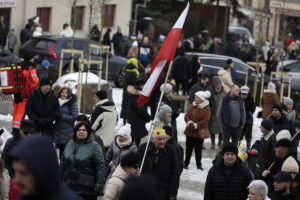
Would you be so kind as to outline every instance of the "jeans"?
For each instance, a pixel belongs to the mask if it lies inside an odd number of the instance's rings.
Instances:
[[[242,129],[240,128],[230,128],[226,127],[224,128],[223,129],[223,140],[224,144],[223,145],[227,144],[228,143],[229,143],[231,137],[232,143],[237,144],[241,137]]]

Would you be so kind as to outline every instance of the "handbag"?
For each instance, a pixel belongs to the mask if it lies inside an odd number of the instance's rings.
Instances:
[[[77,181],[77,183],[81,186],[87,187],[94,188],[95,184],[95,178],[94,176],[81,173],[79,173]]]
[[[208,129],[209,128],[202,128],[204,129],[200,129],[198,132],[198,137],[197,138],[201,139],[205,139],[210,137],[210,133]]]

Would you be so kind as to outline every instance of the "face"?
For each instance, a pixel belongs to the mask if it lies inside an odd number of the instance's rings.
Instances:
[[[194,100],[196,104],[201,104],[202,102],[202,101],[199,97],[195,96]]]
[[[167,93],[166,96],[168,97],[172,97],[173,95],[173,91],[171,91]]]
[[[290,185],[290,183],[288,182],[280,182],[280,183],[276,181],[274,183],[274,189],[276,192],[285,191]]]
[[[171,118],[172,117],[172,113],[171,112],[167,112],[165,115],[166,118]]]
[[[144,37],[143,42],[145,44],[147,44],[149,42],[149,38],[148,37]]]
[[[99,102],[100,100],[95,94],[93,98],[93,99],[95,103],[95,104]]]
[[[275,118],[279,118],[281,115],[280,111],[277,109],[272,109],[272,116],[277,117]]]
[[[244,99],[246,99],[248,96],[248,94],[246,93],[241,93],[241,97]]]
[[[274,150],[275,151],[275,155],[277,158],[281,158],[287,154],[288,150],[288,148],[287,147],[283,147],[279,146],[280,147],[275,147]]]
[[[65,89],[61,92],[60,97],[62,99],[67,99],[68,97],[68,93],[67,89]]]
[[[228,166],[229,166],[233,165],[236,161],[237,157],[235,153],[231,152],[226,152],[226,154],[225,152],[223,156],[224,160],[224,164]]]
[[[289,111],[293,110],[293,104],[288,104],[287,106],[287,110],[289,110]]]
[[[12,166],[14,170],[15,174],[14,176],[15,182],[19,187],[21,196],[25,196],[33,194],[36,192],[36,188],[34,178],[32,174],[29,170],[22,162],[18,161],[13,161]]]
[[[83,125],[80,127],[79,127],[76,133],[76,135],[77,139],[81,140],[85,140],[88,136],[88,133],[85,126]]]
[[[201,84],[205,86],[206,85],[207,85],[209,79],[206,77],[201,77],[200,80]]]
[[[220,84],[216,84],[215,87],[215,91],[220,92],[222,89],[222,85]]]
[[[41,92],[44,96],[45,94],[46,96],[47,92],[48,94],[51,88],[51,86],[49,85],[43,85],[41,88]]]
[[[256,190],[257,189],[251,188],[249,188],[249,195],[248,196],[249,200],[264,200],[264,196],[262,194],[258,194]]]
[[[137,175],[139,174],[140,165],[135,165],[137,166],[125,166],[124,169],[128,174]]]
[[[263,134],[267,134],[269,131],[264,128],[265,127],[260,126],[260,129]]]
[[[163,149],[165,147],[167,140],[167,136],[156,136],[155,138],[154,136],[152,140],[157,150],[158,149]]]
[[[290,172],[291,175],[293,180],[295,180],[296,176],[297,178],[297,173],[295,172]]]
[[[239,96],[240,91],[238,86],[236,86],[230,89],[232,90],[230,92],[232,97],[233,96]]]
[[[118,136],[118,137],[119,142],[123,143],[121,142],[126,142],[127,140],[127,138],[122,136]]]

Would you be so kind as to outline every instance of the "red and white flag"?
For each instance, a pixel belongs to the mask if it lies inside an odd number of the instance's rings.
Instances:
[[[154,89],[161,77],[165,68],[167,62],[173,60],[176,52],[178,42],[180,38],[181,32],[190,6],[189,1],[186,7],[182,13],[164,41],[156,57],[155,58],[150,71],[151,75],[144,86],[137,101],[138,106],[141,107],[146,104],[149,100],[152,94]]]

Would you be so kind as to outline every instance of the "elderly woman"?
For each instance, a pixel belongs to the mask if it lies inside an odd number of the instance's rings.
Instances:
[[[248,200],[269,200],[271,199],[267,197],[268,191],[268,187],[264,181],[260,180],[255,180],[251,182],[248,187],[249,191]]]
[[[280,103],[279,98],[276,92],[276,87],[274,83],[270,82],[269,81],[267,89],[264,90],[263,95],[261,99],[262,111],[262,116],[263,118],[267,118],[272,112],[272,109],[274,105],[279,105]]]
[[[56,120],[55,129],[55,133],[54,137],[56,145],[56,147],[60,150],[60,154],[61,156],[63,152],[66,145],[71,138],[72,138],[74,125],[75,120],[78,114],[78,108],[76,102],[77,99],[75,95],[72,94],[72,92],[71,88],[66,87],[62,87],[58,94],[58,100],[60,108],[60,111],[58,115],[58,119]]]
[[[123,156],[130,152],[136,152],[137,148],[133,139],[131,136],[131,126],[130,124],[126,124],[126,125],[120,128],[114,141],[113,141],[106,154],[107,163],[113,162],[110,165],[111,169],[110,172],[113,173],[119,164]]]
[[[197,169],[203,170],[201,161],[202,157],[202,149],[205,136],[201,133],[205,132],[208,133],[208,123],[211,115],[211,111],[208,100],[212,94],[208,91],[200,91],[195,93],[195,97],[194,101],[192,105],[186,114],[184,118],[187,124],[184,134],[186,135],[186,153],[184,165],[184,168],[187,169],[190,162],[191,157],[193,149],[195,148],[195,154]]]
[[[99,144],[95,141],[91,133],[91,128],[89,124],[85,122],[80,122],[75,126],[73,138],[68,143],[63,154],[61,166],[62,165],[63,182],[71,189],[80,195],[83,199],[88,200],[96,200],[98,195],[101,190],[102,192],[105,182],[105,166],[104,157]]]

